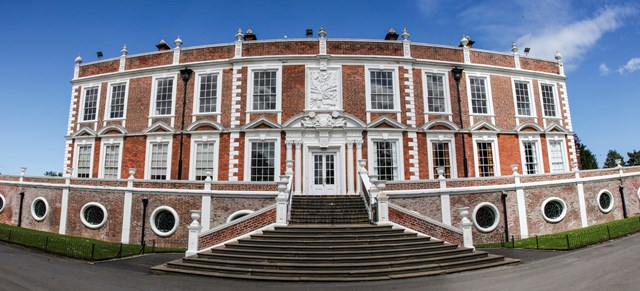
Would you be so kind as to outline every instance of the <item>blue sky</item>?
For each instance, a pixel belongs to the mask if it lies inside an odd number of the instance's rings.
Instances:
[[[63,3],[24,0],[3,2],[0,35],[3,39],[0,49],[0,122],[3,126],[0,142],[0,173],[17,174],[21,166],[27,166],[29,175],[41,175],[48,170],[62,171],[64,150],[74,59],[79,53],[86,62],[96,60],[96,51],[103,51],[105,58],[117,57],[123,44],[127,44],[130,54],[152,51],[159,40],[164,39],[171,44],[179,34],[187,46],[232,42],[237,28],[252,28],[260,39],[304,37],[304,29],[325,26],[329,38],[359,38],[382,39],[391,26],[400,32],[403,27],[410,29],[411,41],[455,46],[463,34],[468,34],[477,42],[473,47],[508,52],[514,40],[521,49],[531,47],[530,55],[552,59],[556,49],[563,55],[568,75],[568,91],[575,131],[602,163],[609,149],[616,149],[626,157],[626,152],[640,149],[640,91],[636,87],[640,81],[640,4],[636,1],[563,1],[559,0],[463,1],[430,0],[414,1],[205,1],[67,1]]]

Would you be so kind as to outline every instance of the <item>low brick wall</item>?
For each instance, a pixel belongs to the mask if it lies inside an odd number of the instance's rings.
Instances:
[[[275,223],[276,219],[276,206],[274,204],[256,212],[257,213],[247,216],[225,225],[221,225],[221,226],[203,234],[199,237],[198,242],[199,249],[205,249],[249,233],[269,225]]]
[[[428,220],[428,218],[416,215],[407,210],[389,203],[389,220],[395,223],[438,239],[446,241],[453,244],[462,245],[463,240],[461,231],[454,231],[452,227],[447,227],[437,222]]]

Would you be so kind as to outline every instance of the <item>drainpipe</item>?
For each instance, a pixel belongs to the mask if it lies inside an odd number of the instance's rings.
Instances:
[[[460,131],[462,141],[463,163],[464,177],[468,179],[468,164],[466,152],[465,135],[462,131],[464,126],[463,125],[463,121],[461,105],[460,86],[460,82],[462,75],[463,69],[456,67],[454,67],[451,71],[453,74],[454,79],[456,83],[456,88],[459,113]]]
[[[142,199],[143,209],[142,223],[141,230],[141,245],[144,246],[145,246],[145,234],[146,216],[148,203],[149,199],[146,197]]]
[[[625,199],[624,192],[624,186],[620,185],[619,188],[619,192],[621,197],[623,212],[623,216],[625,219],[628,218],[628,214],[627,212]]]
[[[20,227],[21,227],[22,219],[23,207],[24,197],[25,193],[24,192],[20,192],[19,195],[20,195],[19,212],[18,218],[18,222],[17,226]]]
[[[503,206],[504,226],[505,237],[505,241],[509,241],[509,237],[508,222],[506,203],[507,193],[504,191],[502,191],[501,198]]]

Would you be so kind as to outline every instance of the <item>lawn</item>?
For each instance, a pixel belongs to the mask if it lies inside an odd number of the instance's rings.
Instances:
[[[155,243],[150,243],[144,248],[140,245],[123,244],[78,237],[63,235],[17,227],[4,224],[0,224],[0,241],[5,241],[10,243],[22,245],[28,247],[40,249],[46,252],[79,259],[94,261],[110,259],[131,256],[151,252],[185,252],[184,248],[163,248],[155,247]]]
[[[626,235],[640,231],[640,216],[619,220],[609,222],[569,231],[546,235],[535,236],[524,239],[518,239],[507,242],[475,245],[479,248],[504,247],[557,250],[569,250],[583,247]]]

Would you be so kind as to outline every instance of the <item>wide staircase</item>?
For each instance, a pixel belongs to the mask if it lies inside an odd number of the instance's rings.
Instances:
[[[425,236],[419,236],[391,226],[378,226],[370,224],[362,200],[357,196],[300,196],[293,199],[290,225],[263,232],[196,255],[155,267],[154,271],[160,271],[231,278],[288,281],[355,281],[380,280],[444,274],[517,263],[518,261],[454,245]]]

